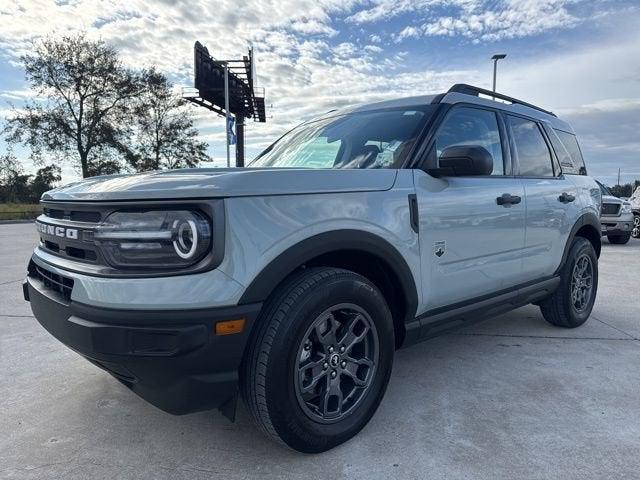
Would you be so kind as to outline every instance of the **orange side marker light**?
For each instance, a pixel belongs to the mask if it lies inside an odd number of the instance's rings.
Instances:
[[[232,320],[217,322],[215,326],[215,331],[216,335],[227,335],[240,333],[243,331],[245,324],[245,319],[244,318],[240,319]]]

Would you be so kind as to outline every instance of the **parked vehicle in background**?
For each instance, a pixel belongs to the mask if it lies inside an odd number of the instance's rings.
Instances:
[[[629,200],[631,204],[632,210],[634,217],[634,223],[632,231],[632,238],[640,238],[640,186],[638,186],[632,196]]]
[[[611,244],[624,244],[628,243],[631,237],[634,226],[634,218],[631,203],[614,196],[608,187],[600,182],[596,180],[602,193],[602,198],[601,225],[602,235],[607,237]]]
[[[159,408],[177,414],[218,407],[232,418],[239,393],[259,428],[270,437],[302,452],[322,452],[346,441],[363,428],[375,412],[387,388],[396,349],[474,321],[534,302],[546,320],[557,327],[576,328],[588,320],[597,294],[601,196],[599,187],[587,174],[572,127],[552,113],[516,99],[467,85],[456,85],[444,93],[357,106],[304,123],[280,138],[244,169],[191,169],[89,179],[45,193],[37,226],[41,241],[30,260],[24,291],[36,318],[50,333]]]

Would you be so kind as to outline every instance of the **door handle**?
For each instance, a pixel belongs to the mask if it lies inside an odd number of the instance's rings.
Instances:
[[[504,206],[518,204],[521,202],[521,197],[516,195],[512,195],[508,193],[506,193],[496,199],[498,205],[502,205]]]
[[[567,193],[565,192],[563,192],[558,198],[559,201],[566,204],[567,203],[573,202],[575,200],[575,196]]]

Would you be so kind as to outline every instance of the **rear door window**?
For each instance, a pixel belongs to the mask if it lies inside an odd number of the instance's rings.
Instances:
[[[553,177],[554,173],[551,153],[538,124],[536,122],[524,118],[507,115],[508,123],[511,131],[515,152],[514,152],[519,164],[519,174],[522,176],[539,177]]]

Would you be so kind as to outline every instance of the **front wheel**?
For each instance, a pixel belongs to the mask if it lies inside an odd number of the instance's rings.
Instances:
[[[554,294],[540,303],[540,307],[545,320],[554,325],[567,328],[575,328],[586,322],[592,311],[596,296],[598,283],[598,260],[593,244],[583,237],[576,237],[573,241],[567,258],[560,275],[561,279],[560,284]]]
[[[607,237],[610,243],[615,244],[620,244],[620,245],[628,243],[631,237],[631,232],[620,235],[608,235]]]
[[[391,372],[394,350],[394,330],[390,311],[380,291],[367,279],[353,272],[334,268],[312,268],[303,271],[284,284],[267,303],[259,321],[261,322],[247,354],[241,380],[243,397],[256,423],[271,437],[300,452],[313,453],[326,451],[350,439],[364,427],[376,410],[383,396]]]
[[[634,222],[632,231],[631,236],[634,238],[640,238],[640,214],[634,214]]]

